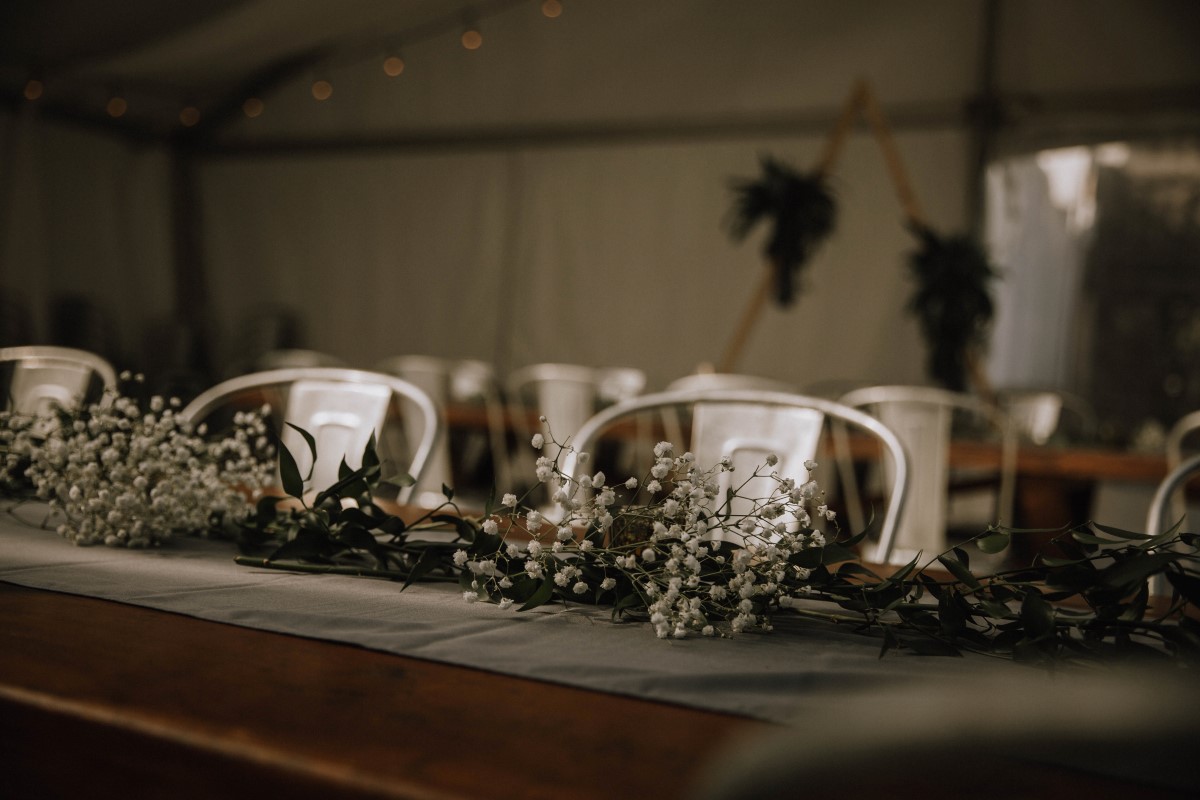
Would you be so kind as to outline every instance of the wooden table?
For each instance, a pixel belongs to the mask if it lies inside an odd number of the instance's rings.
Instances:
[[[99,600],[0,584],[0,796],[7,798],[97,797],[246,798],[670,798],[694,795],[692,782],[706,764],[739,735],[770,731],[767,723],[364,650],[360,648],[252,630]],[[806,798],[861,796],[876,791],[892,797],[1024,797],[1165,798],[1180,795],[1112,779],[980,753],[968,763],[885,775],[870,769],[813,780],[800,790]]]
[[[0,797],[95,796],[96,787],[121,797],[370,797],[463,798],[485,796],[535,798],[679,797],[702,762],[738,733],[768,728],[767,723],[582,690],[322,642],[236,627],[121,604],[0,584],[0,766]]]

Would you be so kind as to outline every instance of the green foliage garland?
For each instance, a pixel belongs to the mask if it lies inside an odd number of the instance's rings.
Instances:
[[[573,507],[590,521],[583,529],[548,526],[536,511],[523,511],[513,496],[476,518],[461,516],[447,487],[445,505],[408,524],[369,500],[380,479],[372,442],[359,469],[343,467],[341,480],[305,503],[301,494],[303,482],[289,453],[280,451],[285,490],[304,507],[281,509],[278,498],[264,499],[242,533],[246,551],[272,548],[266,556],[241,555],[237,561],[248,566],[381,577],[409,584],[419,580],[458,581],[466,599],[491,601],[522,611],[553,602],[597,603],[611,607],[613,616],[647,620],[660,635],[727,634],[754,628],[769,630],[775,614],[795,614],[819,624],[841,625],[880,637],[880,656],[897,649],[925,654],[954,655],[974,651],[1039,663],[1156,658],[1191,666],[1200,661],[1200,536],[1173,529],[1155,537],[1094,524],[1063,531],[1058,540],[1075,551],[1073,558],[1041,558],[1032,566],[979,577],[970,570],[968,546],[955,547],[923,565],[916,559],[888,575],[860,564],[854,551],[865,535],[827,539],[810,524],[828,514],[813,483],[800,486],[779,478],[781,489],[742,517],[731,512],[731,496],[697,504],[694,516],[662,516],[677,497],[702,495],[706,477],[684,458],[659,457],[656,468],[670,462],[675,489],[655,503],[615,506],[601,475],[571,484],[556,460],[540,459],[563,483],[560,500],[586,488],[592,497]],[[988,553],[1003,551],[1016,531],[990,528],[970,543]],[[796,514],[804,528],[773,540],[754,532],[780,532],[780,513]],[[1163,575],[1173,594],[1156,609],[1150,601],[1149,581]],[[745,533],[743,543],[706,541],[688,533],[698,530]],[[740,586],[739,598],[712,587]],[[436,526],[444,538],[431,542],[429,533]],[[694,569],[681,566],[688,556],[696,558]],[[752,477],[770,476],[769,463]]]
[[[833,231],[836,215],[836,205],[823,176],[818,173],[805,175],[768,156],[761,158],[762,176],[755,180],[741,180],[734,183],[735,203],[730,222],[731,235],[739,242],[761,221],[769,221],[771,229],[764,253],[773,269],[775,296],[779,305],[787,306],[794,300],[800,272],[816,248]]]
[[[967,236],[941,236],[929,228],[917,225],[912,228],[921,245],[910,255],[909,265],[916,287],[908,303],[908,311],[916,315],[928,349],[927,369],[931,377],[950,390],[961,391],[967,389],[968,363],[972,349],[983,345],[994,312],[989,285],[995,273],[982,249]]]

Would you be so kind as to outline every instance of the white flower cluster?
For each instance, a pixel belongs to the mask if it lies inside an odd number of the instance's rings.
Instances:
[[[564,513],[562,521],[551,526],[538,511],[523,509],[515,496],[505,495],[500,526],[491,518],[484,523],[484,531],[530,539],[523,547],[511,541],[490,559],[474,561],[464,549],[454,559],[472,575],[467,601],[490,597],[506,608],[512,606],[514,580],[551,581],[561,596],[603,598],[606,593],[636,594],[634,607],[644,611],[659,638],[770,628],[769,614],[785,596],[805,592],[810,571],[789,561],[796,552],[825,545],[824,534],[812,528],[814,519],[833,520],[815,481],[799,484],[772,469],[779,461],[772,455],[749,479],[771,478],[773,489],[767,497],[720,496],[719,475],[734,469],[728,458],[708,470],[700,469],[690,451],[675,457],[673,445],[663,441],[653,448],[655,459],[646,476],[617,483],[630,492],[645,491],[651,498],[648,504],[617,505],[617,494],[602,471],[575,479],[558,471],[558,463],[539,458],[539,472],[551,466],[560,486],[554,498]]]
[[[243,516],[252,508],[251,502],[272,474],[266,428],[260,412],[238,412],[229,437],[206,443],[204,425],[194,432],[177,418],[178,401],[153,397],[145,414],[134,399],[114,394],[78,412],[59,411],[52,416],[35,418],[7,413],[0,417],[0,430],[5,431],[6,459],[0,466],[11,484],[21,477],[12,473],[21,469],[39,496],[64,513],[67,521],[57,527],[59,533],[76,544],[139,547],[156,545],[176,532],[198,532],[210,529],[214,515]]]

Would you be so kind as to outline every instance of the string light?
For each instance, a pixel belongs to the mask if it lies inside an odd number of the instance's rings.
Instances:
[[[477,20],[474,14],[470,10],[464,11],[464,30],[461,36],[461,41],[462,45],[465,49],[473,51],[479,49],[483,43],[483,37],[478,28]]]
[[[383,60],[383,71],[387,76],[392,78],[399,77],[405,69],[405,63],[402,57],[397,54],[390,54]]]
[[[476,28],[468,28],[462,35],[461,39],[463,47],[468,50],[477,50],[482,46],[483,40],[482,34]]]
[[[315,80],[311,87],[311,91],[313,98],[319,101],[324,101],[329,99],[333,93],[333,89],[332,85],[329,81],[322,79]]]
[[[463,48],[472,51],[480,49],[483,44],[483,35],[480,29],[478,12],[468,7],[462,14],[462,31],[460,39]],[[391,42],[385,44],[385,53],[381,65],[384,74],[390,78],[399,78],[406,69],[406,61],[399,51],[397,40],[393,38]],[[130,103],[118,92],[113,92],[105,104],[105,112],[114,119],[122,117],[128,113]],[[200,123],[202,111],[194,104],[188,103],[180,108],[178,115],[179,124],[190,128]],[[313,98],[319,102],[329,100],[333,94],[332,82],[324,78],[315,78],[310,87]],[[30,76],[25,85],[22,94],[27,101],[36,101],[44,96],[45,86],[42,80]],[[261,116],[265,109],[264,101],[255,95],[245,99],[242,105],[242,111],[247,118],[253,119]],[[563,15],[564,7],[562,0],[540,0],[541,14],[550,19],[555,19]]]
[[[106,105],[106,111],[112,118],[120,118],[128,111],[128,104],[126,100],[118,94],[114,94],[108,101]]]

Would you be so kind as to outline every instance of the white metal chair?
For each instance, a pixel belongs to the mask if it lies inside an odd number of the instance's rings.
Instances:
[[[224,381],[201,394],[182,410],[182,419],[198,425],[224,407],[257,408],[266,403],[279,417],[281,439],[296,460],[302,475],[312,471],[305,488],[321,490],[337,481],[339,465],[343,457],[351,468],[360,467],[362,454],[373,432],[379,441],[395,397],[402,400],[405,414],[414,407],[422,423],[419,433],[408,442],[411,456],[406,469],[418,482],[442,432],[441,415],[429,395],[411,382],[380,373],[336,368],[295,368],[259,372]],[[317,442],[317,458],[314,465],[303,437],[283,422],[289,422],[306,430]],[[412,486],[400,490],[397,500],[405,503],[412,494]]]
[[[55,406],[75,407],[91,399],[99,399],[105,389],[116,387],[117,377],[114,369],[105,359],[87,351],[70,348],[47,346],[19,346],[0,349],[0,374],[6,374],[4,406],[19,413],[38,414],[47,412]]]
[[[1185,462],[1185,454],[1195,452],[1195,447],[1188,447],[1186,443],[1200,433],[1200,409],[1185,415],[1176,421],[1168,430],[1165,442],[1165,449],[1168,472],[1175,469]],[[1175,520],[1184,519],[1187,513],[1187,504],[1182,492],[1169,491],[1171,513]]]
[[[758,376],[744,374],[698,372],[672,380],[666,387],[667,392],[684,391],[743,390],[797,393],[796,387],[779,380]],[[668,440],[674,442],[682,440],[682,431],[679,417],[674,408],[666,407],[661,412],[664,429]]]
[[[1168,510],[1173,506],[1176,494],[1182,494],[1182,489],[1193,476],[1200,472],[1200,455],[1195,455],[1174,466],[1156,489],[1149,508],[1146,524],[1146,533],[1152,536],[1159,534],[1169,525],[1186,520],[1183,513],[1177,513]],[[1151,594],[1164,594],[1167,590],[1167,584],[1163,576],[1156,576],[1151,583]]]
[[[300,368],[335,367],[342,368],[349,367],[345,361],[328,353],[307,349],[276,349],[261,354],[253,362],[252,369],[257,372],[281,369]]]
[[[909,472],[907,458],[898,438],[887,427],[869,415],[830,400],[789,393],[749,390],[700,389],[644,395],[601,411],[582,426],[575,438],[575,449],[564,462],[564,472],[577,478],[589,469],[578,462],[578,452],[592,453],[602,436],[617,423],[637,415],[669,409],[691,409],[690,440],[673,442],[679,452],[690,448],[701,468],[713,467],[726,455],[732,459],[734,473],[724,473],[725,479],[743,480],[772,453],[780,459],[775,469],[781,475],[802,482],[810,478],[805,463],[815,457],[826,419],[837,420],[864,431],[882,444],[892,463],[891,489],[873,560],[886,561],[892,550],[895,531],[905,499]],[[746,486],[746,494],[754,496],[755,486]]]
[[[998,497],[994,522],[1012,524],[1015,487],[1017,441],[1013,427],[1002,411],[974,396],[928,387],[908,386],[874,386],[851,391],[839,400],[845,405],[868,410],[899,437],[908,453],[912,475],[909,496],[896,537],[896,546],[891,555],[897,563],[905,563],[921,552],[931,558],[947,549],[946,520],[950,475],[949,460],[953,415],[956,410],[964,411],[985,422],[1000,438],[1000,461]],[[857,485],[848,462],[847,447],[837,447],[848,508],[852,515],[859,506],[856,501]],[[838,435],[834,442],[845,441]]]
[[[514,418],[523,422],[526,418],[525,410],[531,406],[541,415],[546,417],[556,438],[561,441],[574,436],[579,427],[595,413],[603,402],[617,402],[640,394],[645,385],[645,375],[641,371],[630,368],[595,368],[578,365],[554,363],[542,363],[527,366],[511,372],[506,382],[509,402],[514,405]]]
[[[1076,438],[1087,439],[1094,435],[1096,427],[1096,415],[1090,404],[1080,397],[1066,391],[1035,389],[1011,389],[999,389],[996,397],[997,403],[1007,414],[1021,436],[1038,445],[1046,445],[1052,438],[1073,426],[1073,433]]]
[[[452,403],[465,404],[482,404],[486,417],[487,439],[491,454],[495,484],[500,487],[511,486],[511,478],[504,409],[493,367],[486,362],[466,359],[446,359],[423,355],[400,355],[381,360],[375,367],[378,371],[398,376],[423,389],[443,411]],[[435,504],[442,500],[441,485],[454,486],[449,430],[447,425],[447,435],[442,437],[432,454],[422,479],[415,491],[417,502],[423,505]],[[467,464],[463,471],[470,471]]]

